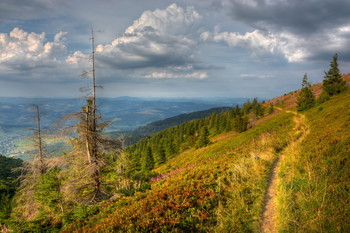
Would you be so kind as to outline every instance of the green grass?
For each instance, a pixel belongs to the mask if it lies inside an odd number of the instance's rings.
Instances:
[[[106,205],[99,213],[88,218],[76,221],[68,227],[69,231],[84,232],[183,232],[247,232],[258,231],[261,211],[268,178],[271,166],[277,155],[288,143],[290,139],[289,133],[293,127],[292,114],[283,113],[241,134],[233,134],[206,147],[198,150],[191,149],[175,157],[156,170],[160,175],[154,178],[151,184],[151,189],[143,193],[138,193],[130,197],[123,197],[114,203]],[[254,159],[257,155],[261,159]]]
[[[280,226],[281,232],[349,232],[350,226],[350,116],[350,91],[335,97],[329,101],[308,111],[305,112],[308,127],[310,131],[297,148],[288,152],[281,165],[280,180],[279,186]]]
[[[157,176],[152,178],[150,182],[142,185],[136,181],[130,184],[143,187],[133,187],[133,190],[144,190],[126,195],[116,194],[115,199],[84,208],[63,217],[63,232],[260,232],[262,208],[272,166],[277,157],[281,158],[278,171],[277,206],[278,228],[280,232],[350,232],[350,110],[350,90],[319,106],[304,112],[295,118],[300,120],[294,124],[294,114],[283,111],[269,119],[262,119],[258,125],[242,133],[228,132],[212,138],[212,143],[204,148],[187,150],[180,154],[172,157],[164,164],[153,170]],[[115,175],[106,173],[104,178]],[[285,108],[292,106],[286,103]]]

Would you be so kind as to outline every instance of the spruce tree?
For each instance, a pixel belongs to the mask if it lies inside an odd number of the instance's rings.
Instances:
[[[323,82],[323,91],[329,95],[330,96],[332,96],[340,93],[346,89],[346,82],[341,77],[342,75],[339,70],[338,65],[337,58],[338,60],[338,54],[334,54],[332,61],[330,63],[330,69],[326,73],[325,71],[325,76]]]
[[[273,103],[270,103],[268,110],[268,114],[272,114],[274,111],[274,107]]]
[[[203,127],[202,127],[195,145],[196,148],[200,148],[205,146],[209,144],[210,143],[209,136],[209,132],[207,127],[205,126]]]
[[[149,171],[153,169],[155,164],[154,159],[152,152],[151,147],[148,147],[146,153],[143,157],[142,170],[145,171]]]
[[[297,110],[299,111],[303,111],[312,108],[315,104],[315,97],[313,91],[311,90],[311,86],[309,82],[308,81],[307,74],[305,74],[302,81],[302,88],[297,97],[296,104],[297,102]]]
[[[246,131],[248,128],[249,121],[248,120],[246,116],[244,115],[238,114],[240,115],[236,115],[233,122],[233,127],[234,131],[238,132],[239,133]]]
[[[159,144],[157,148],[156,146],[156,160],[157,164],[162,164],[166,162],[166,157],[164,148],[161,142],[160,145]]]

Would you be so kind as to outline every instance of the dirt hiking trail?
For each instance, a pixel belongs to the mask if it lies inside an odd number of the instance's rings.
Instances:
[[[281,159],[283,159],[284,154],[283,154],[286,149],[291,147],[295,148],[299,146],[302,141],[309,131],[306,123],[305,116],[299,113],[292,111],[286,110],[276,107],[278,110],[283,111],[294,114],[293,120],[295,124],[293,131],[291,133],[291,141],[287,147],[280,153],[272,165],[271,171],[268,182],[268,186],[266,192],[264,200],[264,204],[262,210],[262,217],[260,225],[260,232],[269,233],[278,232],[277,211],[277,183],[279,171],[280,163]]]

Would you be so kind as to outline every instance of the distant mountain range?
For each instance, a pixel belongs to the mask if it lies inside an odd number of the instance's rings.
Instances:
[[[160,99],[129,97],[123,97],[113,98],[99,98],[97,101],[98,106],[104,118],[103,120],[111,122],[110,126],[104,132],[113,132],[130,131],[148,124],[157,121],[172,117],[181,114],[205,110],[218,107],[231,107],[237,104],[242,104],[246,99],[242,98],[230,99]],[[11,97],[0,97],[0,154],[8,154],[13,148],[13,141],[26,137],[32,133],[27,130],[35,126],[32,104],[38,104],[42,113],[42,126],[47,129],[58,120],[65,116],[79,111],[84,104],[84,99],[52,98],[33,98]]]

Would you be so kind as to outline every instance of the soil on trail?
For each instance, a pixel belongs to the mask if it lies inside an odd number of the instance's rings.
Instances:
[[[267,188],[264,200],[264,205],[262,209],[262,218],[260,226],[260,232],[278,232],[277,217],[277,181],[279,170],[279,166],[280,162],[284,155],[283,150],[274,162],[272,166]],[[305,116],[296,112],[287,110],[286,112],[295,114],[293,120],[295,124],[292,135],[291,135],[293,139],[284,151],[288,148],[293,147],[297,147],[298,145],[308,133],[308,128],[305,121]],[[282,111],[284,109],[277,108]]]

